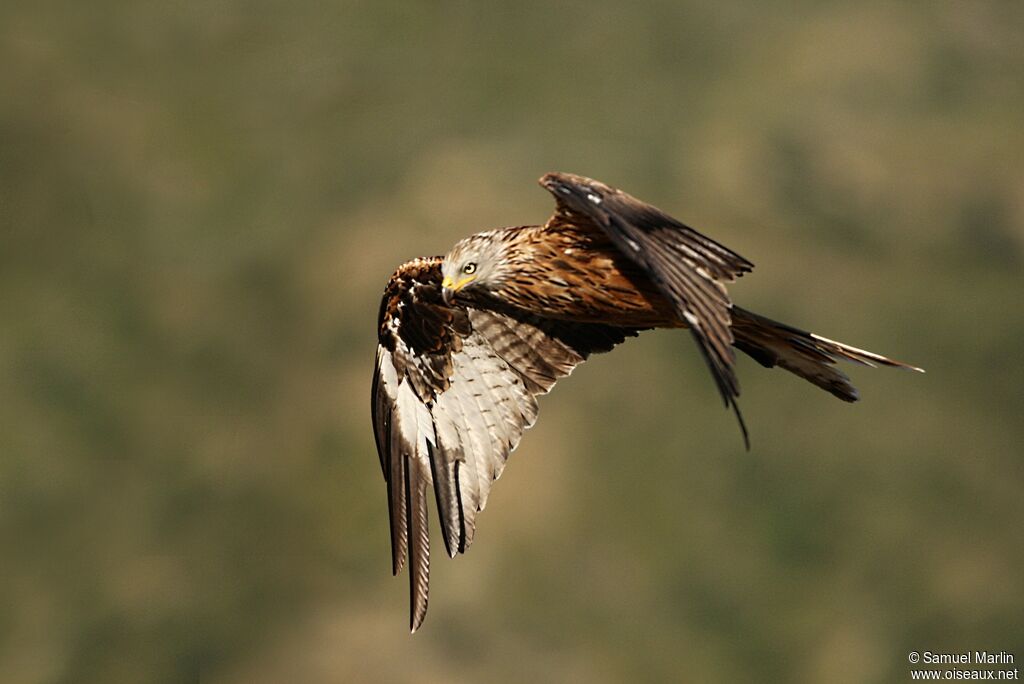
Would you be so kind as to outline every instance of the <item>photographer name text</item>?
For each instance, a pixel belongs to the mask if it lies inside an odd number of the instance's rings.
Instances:
[[[996,653],[984,651],[967,651],[956,653],[937,653],[929,651],[925,651],[920,654],[919,663],[924,664],[1011,664],[1015,662],[1013,654],[1003,651]]]

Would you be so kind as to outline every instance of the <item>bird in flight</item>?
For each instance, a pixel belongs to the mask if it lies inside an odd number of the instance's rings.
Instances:
[[[748,450],[749,440],[737,402],[740,390],[734,370],[736,348],[766,367],[782,367],[850,403],[858,399],[857,391],[835,363],[840,359],[867,365],[920,369],[780,323],[733,305],[725,285],[753,269],[750,261],[650,205],[596,180],[565,173],[548,173],[539,182],[556,198],[555,212],[545,224],[508,227],[476,234],[459,241],[445,257],[417,258],[400,266],[387,282],[379,310],[377,354],[370,401],[375,438],[388,493],[393,573],[397,575],[408,561],[411,587],[411,631],[419,628],[427,611],[429,571],[428,496],[433,489],[444,546],[450,556],[467,551],[474,538],[477,514],[484,509],[489,491],[524,432],[538,417],[537,399],[593,353],[606,352],[644,329],[688,328],[727,407],[734,411]]]

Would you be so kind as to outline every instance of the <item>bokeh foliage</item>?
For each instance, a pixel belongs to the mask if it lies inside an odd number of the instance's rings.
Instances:
[[[88,2],[14,2],[0,6],[0,662],[3,682],[738,681],[905,681],[907,651],[1009,650],[1024,658],[1024,486],[1022,409],[1024,313],[1024,6],[1017,2],[609,2]],[[689,340],[681,333],[652,333],[586,365],[553,392],[493,494],[471,554],[452,562],[436,555],[431,612],[422,633],[408,637],[405,581],[389,577],[385,501],[367,410],[377,299],[390,270],[410,256],[442,253],[465,233],[546,218],[551,201],[532,181],[549,169],[584,173],[620,186],[712,234],[759,265],[732,291],[747,307],[928,368],[928,376],[850,368],[866,400],[851,407],[777,371],[739,364],[754,450],[747,454]]]

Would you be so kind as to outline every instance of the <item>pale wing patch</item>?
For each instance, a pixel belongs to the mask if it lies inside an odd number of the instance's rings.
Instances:
[[[456,458],[458,463],[454,472],[457,482],[454,493],[458,496],[457,507],[450,501],[440,503],[445,510],[451,511],[457,508],[460,515],[458,551],[465,551],[474,539],[476,514],[485,507],[492,483],[500,476],[509,455],[519,443],[524,430],[532,424],[537,414],[536,399],[527,391],[521,378],[494,350],[486,339],[475,330],[464,342],[462,352],[453,356],[453,375],[448,390],[437,397],[434,409],[440,451]]]
[[[378,347],[371,402],[376,441],[388,489],[393,571],[397,574],[408,561],[411,587],[411,624],[413,631],[421,624],[427,608],[429,569],[429,546],[426,493],[432,484],[447,553],[465,552],[475,537],[477,513],[484,509],[493,483],[501,474],[508,457],[537,417],[537,395],[544,393],[591,353],[607,351],[637,331],[596,324],[580,324],[540,319],[521,312],[498,313],[445,305],[440,293],[440,259],[416,260],[400,268],[389,282],[381,308]]]
[[[378,447],[387,463],[386,477],[388,481],[392,535],[393,573],[398,574],[408,558],[410,569],[412,630],[416,629],[425,615],[427,607],[429,578],[429,535],[426,492],[431,485],[430,454],[436,442],[433,418],[426,404],[420,399],[407,375],[398,376],[392,353],[378,346],[378,361],[375,379],[374,415],[378,436]]]

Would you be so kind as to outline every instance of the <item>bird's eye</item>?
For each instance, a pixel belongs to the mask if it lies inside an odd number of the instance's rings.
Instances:
[[[477,264],[474,262],[470,262],[463,265],[462,272],[467,275],[473,274],[477,268]]]

